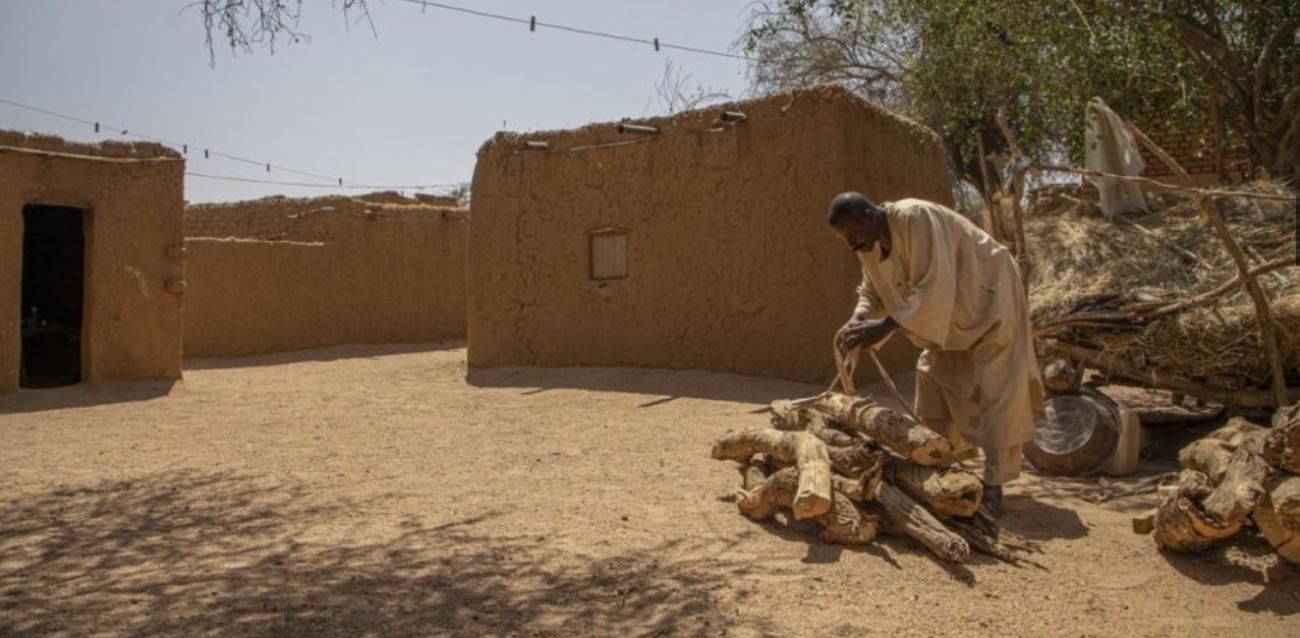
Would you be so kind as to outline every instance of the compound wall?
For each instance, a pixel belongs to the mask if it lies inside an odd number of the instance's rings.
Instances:
[[[396,343],[459,339],[465,337],[465,278],[468,213],[463,209],[412,203],[398,204],[341,197],[290,199],[280,197],[230,204],[191,206],[185,213],[188,245],[185,350],[186,357],[230,357],[358,343]]]

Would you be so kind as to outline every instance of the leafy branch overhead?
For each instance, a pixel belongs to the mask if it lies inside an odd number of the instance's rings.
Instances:
[[[955,166],[968,177],[979,175],[978,150],[981,139],[989,151],[1002,150],[994,116],[1001,108],[1006,111],[1022,143],[1032,154],[1082,153],[1082,113],[1089,98],[1099,95],[1124,115],[1150,114],[1176,126],[1211,124],[1222,137],[1247,142],[1257,163],[1278,177],[1295,176],[1300,139],[1300,97],[1295,76],[1300,50],[1296,37],[1300,5],[1238,1],[1011,0],[977,3],[960,0],[764,0],[755,5],[740,44],[758,60],[751,69],[751,80],[760,90],[778,90],[821,82],[838,82],[883,105],[926,123],[943,135]]]

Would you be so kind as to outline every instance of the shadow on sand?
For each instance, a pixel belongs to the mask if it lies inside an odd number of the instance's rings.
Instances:
[[[185,370],[201,370],[255,367],[306,362],[324,362],[345,359],[370,358],[393,355],[452,350],[464,348],[466,343],[463,339],[450,341],[391,344],[374,344],[350,345],[238,357],[206,358],[186,358],[183,365]]]
[[[108,404],[152,400],[168,396],[177,385],[177,381],[140,381],[91,384],[81,384],[57,388],[39,389],[23,389],[13,393],[0,394],[0,414],[12,414],[86,407]]]
[[[697,370],[666,370],[647,368],[549,368],[510,367],[506,368],[469,368],[466,381],[475,387],[496,388],[520,388],[526,396],[557,389],[580,389],[594,391],[633,393],[656,397],[639,404],[643,408],[652,408],[683,397],[765,405],[776,399],[810,396],[826,388],[796,382]]]
[[[742,621],[754,635],[770,635],[754,618],[738,619],[725,612],[719,592],[735,579],[781,569],[760,561],[725,560],[729,546],[679,539],[615,556],[591,556],[500,527],[492,514],[430,527],[408,519],[383,542],[312,540],[345,536],[335,530],[356,513],[344,505],[314,505],[302,488],[267,478],[223,473],[175,472],[0,500],[0,635],[350,636],[447,635],[713,635]]]

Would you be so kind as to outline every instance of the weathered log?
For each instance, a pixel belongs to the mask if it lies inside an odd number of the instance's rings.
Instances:
[[[1216,522],[1215,529],[1223,530],[1230,535],[1240,529],[1264,495],[1272,470],[1263,457],[1245,446],[1236,449],[1231,455],[1223,478],[1201,504],[1203,512]]]
[[[802,409],[790,400],[778,400],[771,404],[772,415],[770,420],[773,428],[784,431],[806,431],[816,436],[829,446],[844,447],[859,444],[864,440],[851,433],[843,431],[827,420],[825,416],[819,413]]]
[[[1265,538],[1282,557],[1294,563],[1300,564],[1300,476],[1280,473],[1272,479],[1264,497],[1256,507],[1254,514],[1254,521]]]
[[[896,460],[891,466],[895,483],[910,496],[925,505],[928,510],[939,517],[970,517],[977,511],[982,497],[983,484],[979,477],[968,471],[955,467],[944,469],[921,466],[904,460]]]
[[[1201,529],[1211,529],[1213,522],[1204,520],[1197,503],[1212,491],[1213,487],[1206,475],[1194,470],[1183,470],[1177,475],[1176,482],[1162,488],[1162,496],[1156,511],[1153,538],[1159,547],[1178,552],[1200,552],[1208,549],[1216,538],[1211,538],[1201,533]]]
[[[877,501],[893,524],[905,533],[919,542],[942,560],[953,563],[963,563],[970,559],[970,547],[966,540],[946,527],[924,508],[900,489],[886,482],[881,485],[877,497]]]
[[[798,471],[798,487],[791,508],[796,519],[809,519],[825,513],[831,508],[831,468],[826,446],[814,436],[805,432],[783,432],[772,429],[753,429],[725,435],[716,442],[712,450],[712,458],[747,463],[754,454],[762,454],[779,463],[795,463]]]
[[[885,451],[869,448],[863,445],[855,445],[847,447],[828,447],[828,455],[833,469],[836,473],[853,478],[859,477],[865,472],[873,470],[878,472],[883,470],[884,462],[888,455]]]
[[[803,405],[805,409],[812,410],[867,436],[899,455],[923,466],[942,466],[950,463],[953,449],[949,441],[923,425],[865,398],[857,398],[834,392],[826,392]]]
[[[1244,445],[1257,453],[1261,453],[1270,429],[1253,423],[1240,417],[1232,417],[1225,425],[1205,437],[1225,442],[1229,447],[1230,452]]]
[[[1300,403],[1279,410],[1273,420],[1273,426],[1263,445],[1263,455],[1274,467],[1300,475]]]
[[[774,473],[755,489],[743,491],[737,499],[738,509],[746,516],[754,520],[766,520],[783,508],[792,508],[797,496],[800,480],[797,467],[787,467]],[[876,534],[878,519],[871,515],[864,515],[845,494],[834,492],[832,496],[832,505],[826,512],[813,518],[823,529],[823,538],[828,542],[843,544],[860,544],[872,542]]]
[[[1233,446],[1226,441],[1217,438],[1205,437],[1189,444],[1180,451],[1178,457],[1179,463],[1182,468],[1194,470],[1203,474],[1209,479],[1212,484],[1216,484],[1222,480],[1227,471],[1228,463],[1232,455]]]
[[[1034,440],[1025,445],[1024,454],[1038,471],[1045,474],[1065,476],[1084,476],[1101,470],[1110,459],[1119,443],[1120,423],[1117,408],[1107,399],[1095,394],[1071,394],[1049,397],[1046,403],[1046,419],[1035,428]]]

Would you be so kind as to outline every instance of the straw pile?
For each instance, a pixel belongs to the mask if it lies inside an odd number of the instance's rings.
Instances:
[[[1190,195],[1178,193],[1147,194],[1153,211],[1113,221],[1104,219],[1095,207],[1062,195],[1041,198],[1024,222],[1033,265],[1029,296],[1035,326],[1042,327],[1070,316],[1179,301],[1214,289],[1235,277],[1236,270],[1211,228],[1198,217]],[[1238,288],[1209,306],[1189,309],[1148,321],[1135,315],[1133,320],[1080,323],[1039,335],[1106,354],[1107,358],[1140,369],[1160,368],[1225,389],[1268,387],[1269,364],[1258,338],[1258,329],[1250,297]],[[1296,202],[1230,197],[1217,200],[1231,231],[1255,265],[1296,255]],[[1271,301],[1289,386],[1300,380],[1300,268],[1281,269],[1259,278]],[[1262,181],[1244,188],[1258,192],[1290,194],[1284,186]]]

